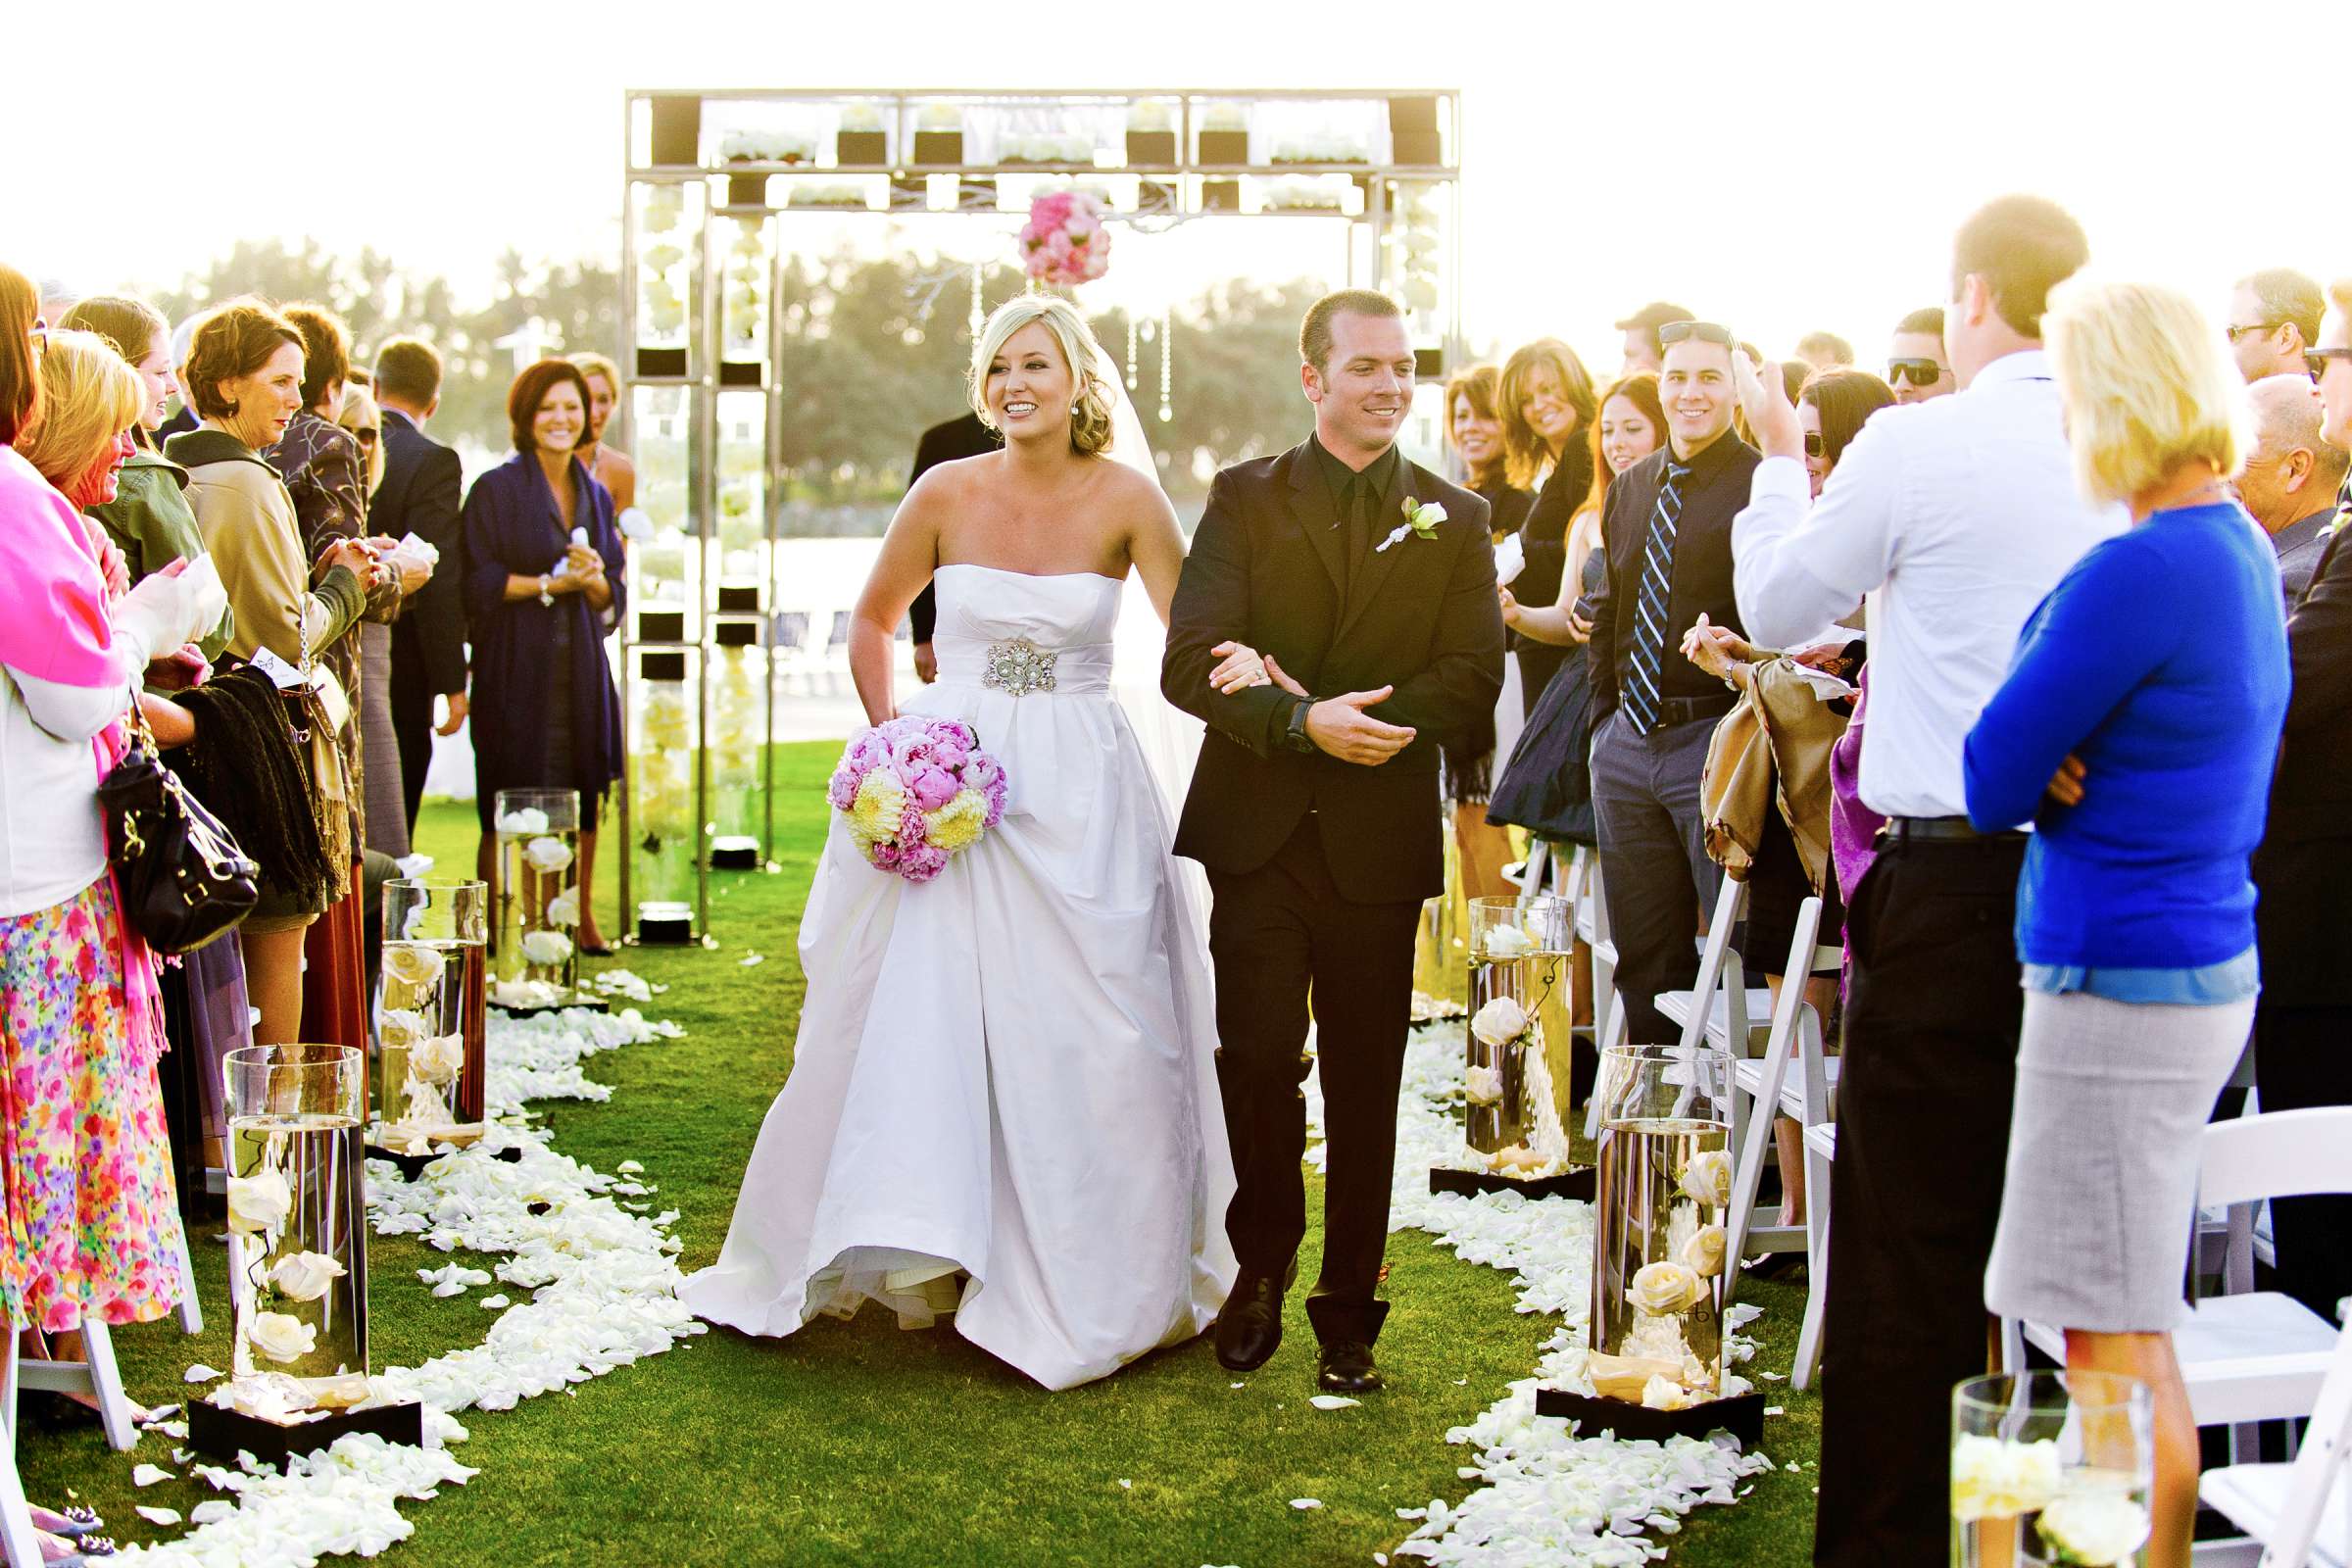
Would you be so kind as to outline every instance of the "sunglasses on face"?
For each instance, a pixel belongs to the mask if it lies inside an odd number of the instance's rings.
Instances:
[[[1805,457],[1813,459],[1820,459],[1826,457],[1826,448],[1823,436],[1819,431],[1804,432],[1803,441]]]
[[[1917,386],[1929,386],[1937,383],[1943,374],[1943,368],[1934,359],[1895,359],[1888,362],[1888,379],[1890,383],[1900,383],[1906,380]]]
[[[1658,329],[1658,340],[1662,348],[1690,339],[1735,348],[1738,341],[1729,328],[1716,323],[1692,320],[1664,323]]]

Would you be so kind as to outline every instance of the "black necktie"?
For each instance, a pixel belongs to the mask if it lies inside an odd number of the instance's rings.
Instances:
[[[1350,477],[1344,489],[1341,508],[1345,545],[1344,559],[1347,566],[1346,587],[1351,590],[1369,553],[1370,546],[1369,504],[1370,481],[1366,475],[1358,473]]]

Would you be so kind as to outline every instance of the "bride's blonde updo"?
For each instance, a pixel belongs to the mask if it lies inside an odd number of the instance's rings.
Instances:
[[[1070,426],[1071,451],[1083,457],[1101,457],[1109,450],[1114,432],[1110,387],[1100,368],[1104,362],[1100,343],[1075,306],[1058,296],[1026,293],[1005,302],[992,313],[978,337],[968,374],[968,399],[977,416],[992,428],[998,427],[987,403],[986,385],[990,366],[1010,337],[1031,323],[1043,323],[1055,339],[1074,377],[1075,390]]]

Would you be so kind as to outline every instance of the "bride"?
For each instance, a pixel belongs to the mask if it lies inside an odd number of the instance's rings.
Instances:
[[[696,1315],[754,1334],[787,1336],[820,1312],[849,1317],[870,1297],[916,1328],[951,1310],[960,1335],[1053,1390],[1083,1383],[1205,1330],[1229,1292],[1235,1270],[1222,1220],[1234,1184],[1213,1066],[1213,1004],[1191,897],[1170,856],[1167,809],[1110,687],[1112,627],[1131,567],[1164,625],[1186,548],[1167,499],[1150,474],[1109,460],[1116,393],[1085,319],[1064,300],[1030,294],[1000,307],[975,344],[972,405],[1006,439],[1003,451],[935,466],[911,490],[892,522],[852,622],[850,663],[869,722],[906,712],[965,720],[1005,769],[1011,792],[1002,824],[921,887],[870,867],[835,820],[805,911],[799,951],[808,984],[791,1074],[763,1122],[720,1258],[681,1290]],[[895,705],[891,638],[914,596],[937,581],[939,680]],[[1211,678],[1223,688],[1266,679],[1255,653],[1237,646]],[[1016,643],[1024,660],[991,661]]]

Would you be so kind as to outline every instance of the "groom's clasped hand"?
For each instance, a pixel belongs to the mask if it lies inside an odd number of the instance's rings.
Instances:
[[[1379,766],[1411,744],[1417,733],[1412,727],[1392,724],[1371,717],[1367,710],[1394,696],[1393,684],[1373,690],[1347,693],[1316,703],[1305,719],[1306,735],[1325,753],[1341,760],[1366,766]],[[1228,639],[1209,650],[1223,661],[1209,674],[1209,686],[1223,696],[1253,686],[1269,684],[1301,699],[1312,695],[1270,655],[1260,655],[1244,643]]]

